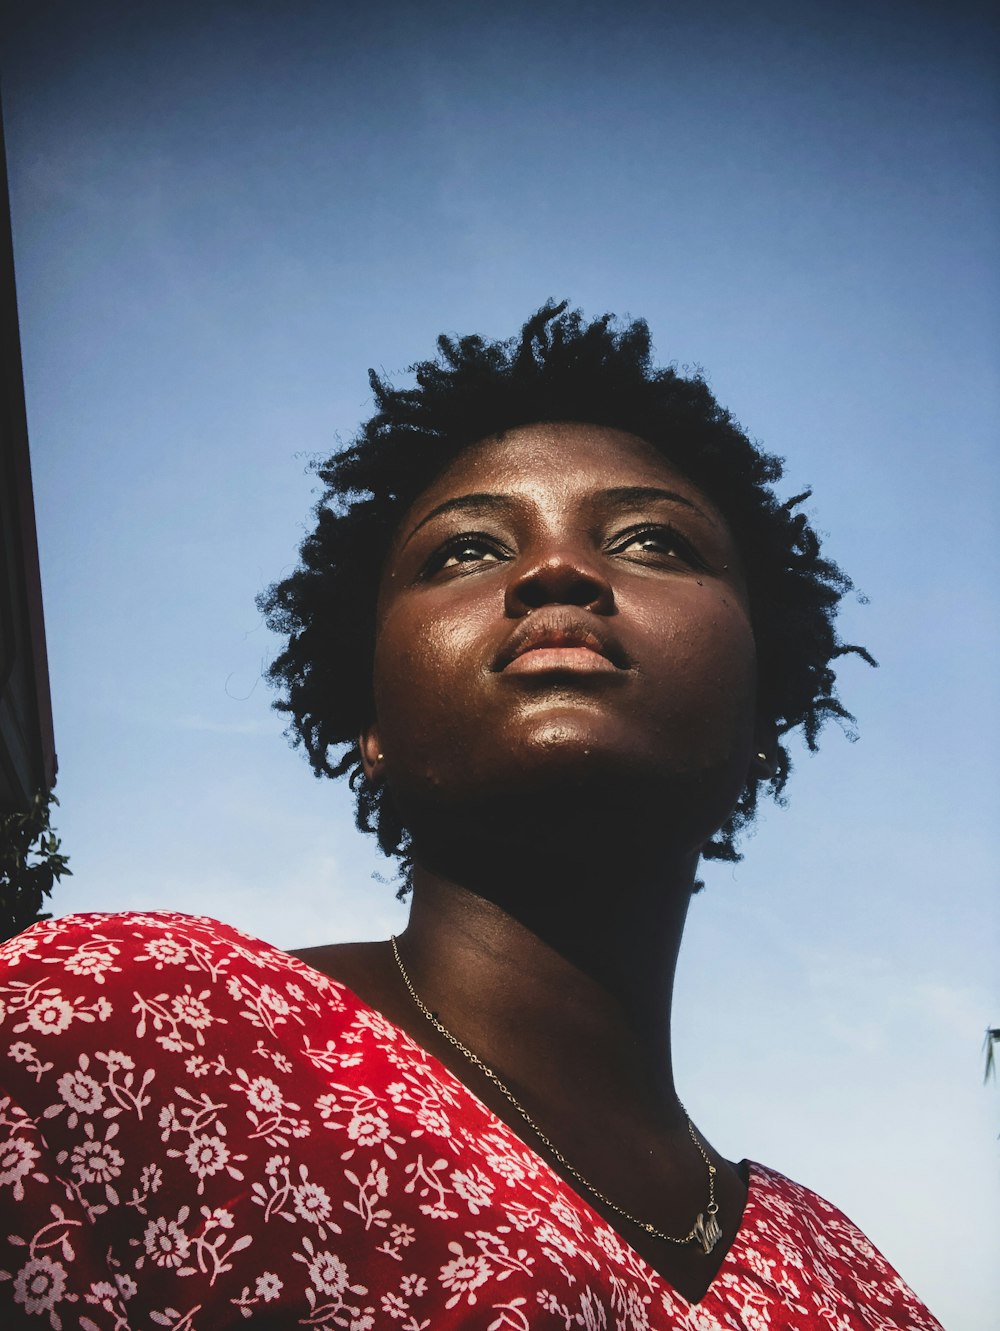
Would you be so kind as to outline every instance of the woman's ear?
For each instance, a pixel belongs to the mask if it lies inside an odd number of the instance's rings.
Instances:
[[[777,752],[778,740],[776,726],[771,722],[758,718],[753,737],[753,751],[748,773],[748,780],[754,781],[769,780],[774,776],[777,769]]]
[[[377,725],[374,723],[359,735],[358,743],[362,765],[366,779],[371,782],[380,779],[383,774],[384,766],[384,755],[381,749]]]

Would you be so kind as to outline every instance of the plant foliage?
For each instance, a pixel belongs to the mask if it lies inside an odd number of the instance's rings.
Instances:
[[[1000,1040],[1000,1028],[987,1028],[984,1042],[985,1062],[984,1083],[996,1075],[996,1063],[994,1047]]]
[[[13,937],[35,922],[51,918],[50,914],[42,912],[42,907],[54,884],[63,877],[71,875],[67,856],[61,853],[59,839],[51,828],[50,819],[51,807],[59,802],[51,792],[38,792],[28,813],[0,813],[0,941]]]

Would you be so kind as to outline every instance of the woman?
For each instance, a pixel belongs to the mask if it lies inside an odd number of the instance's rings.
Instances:
[[[932,1328],[938,1325],[862,1235],[830,1204],[765,1168],[724,1160],[695,1128],[672,1083],[669,994],[700,855],[730,857],[762,784],[779,793],[789,769],[780,736],[801,725],[811,746],[826,715],[847,716],[833,690],[838,643],[832,617],[849,580],[821,556],[814,532],[770,491],[781,465],[758,452],[700,381],[651,368],[646,326],[611,327],[547,305],[511,344],[441,340],[439,359],[416,366],[417,388],[398,392],[373,378],[378,410],[351,447],[320,469],[327,486],[300,568],[261,599],[272,625],[290,638],[271,673],[317,772],[352,775],[361,825],[401,860],[412,913],[398,940],[314,948],[289,956],[213,921],[172,915],[94,916],[36,926],[7,946],[8,1146],[0,1166],[12,1196],[0,1290],[15,1324],[92,1328],[270,1326],[441,1328]]]

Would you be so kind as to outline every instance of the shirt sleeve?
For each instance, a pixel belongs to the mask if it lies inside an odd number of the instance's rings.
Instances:
[[[188,1329],[208,1284],[252,1238],[224,1231],[228,1219],[204,1206],[204,1180],[218,1172],[217,1193],[245,1185],[238,1144],[213,1133],[213,1115],[195,1089],[177,1088],[187,1066],[193,1086],[200,1069],[221,1055],[229,1035],[226,957],[243,944],[220,947],[214,921],[159,912],[152,915],[79,915],[37,924],[0,947],[0,1327],[51,1327],[55,1331],[128,1331],[152,1318],[153,1324]],[[183,1125],[186,1150],[164,1146],[165,1134],[173,1124]],[[184,1272],[193,1297],[177,1308],[176,1277]]]
[[[129,1325],[113,1269],[95,1245],[94,1211],[103,1203],[86,1199],[80,1186],[81,1178],[100,1169],[104,1180],[106,1210],[120,1157],[113,1144],[116,1133],[113,1119],[98,1133],[90,1119],[101,1092],[87,1051],[95,1031],[108,1022],[112,1009],[110,999],[80,982],[102,972],[104,959],[114,963],[112,950],[89,947],[95,917],[70,918],[36,925],[0,947],[0,1305],[0,1321],[4,1326],[49,1325],[56,1331],[66,1324],[88,1331]],[[71,1151],[64,1137],[69,1117],[80,1127],[80,1117],[87,1117],[78,1147]]]

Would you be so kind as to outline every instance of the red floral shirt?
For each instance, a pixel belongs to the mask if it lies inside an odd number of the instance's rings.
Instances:
[[[751,1164],[748,1202],[739,1232],[706,1296],[695,1305],[678,1295],[538,1156],[434,1058],[341,985],[261,941],[209,918],[158,914],[82,915],[35,925],[0,950],[0,1326],[93,1331],[222,1331],[232,1327],[415,1331],[447,1330],[658,1331],[810,1331],[940,1331],[939,1325],[858,1229],[829,1203],[770,1170]]]

